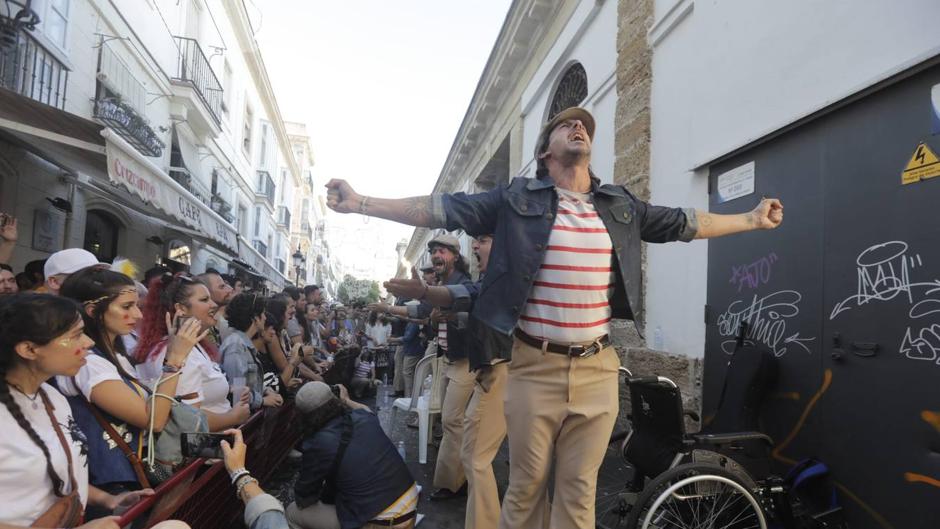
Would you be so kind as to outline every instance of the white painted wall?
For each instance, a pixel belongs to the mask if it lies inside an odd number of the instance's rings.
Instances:
[[[935,28],[940,9],[938,0],[820,0],[711,2],[686,0],[656,0],[656,21],[650,34],[653,47],[651,186],[653,203],[707,208],[707,168],[695,173],[692,169],[932,55],[940,54],[940,32]],[[650,245],[647,290],[647,336],[650,346],[692,356],[702,356],[704,340],[703,307],[706,299],[707,243],[699,241],[688,244]],[[741,208],[751,207],[756,201],[742,202]],[[654,344],[654,336],[661,336],[661,344]],[[689,12],[684,18],[674,16],[681,12]]]
[[[614,122],[616,99],[615,84],[617,20],[617,1],[609,0],[599,3],[592,0],[582,0],[573,15],[524,91],[522,96],[523,142],[523,163],[520,175],[534,177],[536,166],[533,154],[540,129],[547,119],[550,100],[559,79],[569,65],[579,61],[587,73],[588,87],[588,97],[582,105],[593,113],[596,123],[596,129],[592,150],[592,166],[598,177],[605,182],[611,182],[613,177],[614,157]]]
[[[110,47],[147,91],[146,104],[140,110],[166,146],[161,157],[153,159],[163,169],[169,168],[171,136],[170,78],[176,75],[178,50],[173,35],[196,37],[219,81],[223,81],[224,66],[227,61],[232,73],[228,101],[229,113],[222,116],[222,132],[217,138],[193,136],[185,125],[182,139],[198,153],[197,160],[187,160],[194,175],[210,189],[212,168],[228,168],[232,178],[223,178],[221,195],[232,202],[233,214],[237,214],[239,205],[247,207],[250,221],[243,223],[246,235],[252,232],[253,202],[260,141],[260,120],[270,121],[253,78],[221,0],[70,0],[66,46],[54,52],[70,68],[66,108],[69,112],[91,120],[94,102],[100,38],[104,35]],[[32,210],[44,206],[46,196],[66,196],[66,190],[51,175],[37,173],[35,179],[9,177],[0,199],[4,206],[27,221],[20,225],[24,242],[31,236]],[[129,219],[119,240],[119,253],[149,263],[156,247],[143,242],[154,226],[141,224],[135,219]],[[81,246],[84,231],[83,192],[79,191],[68,244]],[[246,155],[241,147],[246,102],[252,107],[254,120],[251,151]],[[209,256],[221,254],[208,248],[203,251],[197,243],[193,249],[193,271],[200,272]],[[280,154],[272,129],[269,139],[269,166],[273,178],[278,182],[277,159]],[[267,242],[267,234],[274,232],[275,218],[265,211],[262,241]],[[290,181],[288,189],[279,191],[286,205],[291,203],[294,184]],[[281,257],[287,261],[288,240],[283,239]],[[24,259],[36,253],[25,249],[19,252]],[[30,174],[37,169],[24,166],[21,174]],[[271,247],[268,258],[273,262]],[[10,202],[9,197],[15,197],[19,200]]]

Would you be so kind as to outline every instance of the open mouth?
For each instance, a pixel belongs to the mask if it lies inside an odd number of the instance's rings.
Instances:
[[[585,142],[586,138],[584,134],[580,132],[575,132],[569,136],[569,140],[572,141],[578,141]]]

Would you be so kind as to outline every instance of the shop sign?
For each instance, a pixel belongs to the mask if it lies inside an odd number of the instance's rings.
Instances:
[[[32,236],[32,248],[39,251],[50,253],[56,252],[62,250],[64,219],[64,215],[44,209],[36,209],[34,212],[34,218]]]
[[[158,174],[122,151],[111,143],[107,141],[108,174],[112,183],[123,186],[149,204],[179,220],[184,225],[200,232],[209,238],[220,243],[228,249],[237,250],[237,236],[233,227],[219,218],[206,206],[177,185],[168,175]]]

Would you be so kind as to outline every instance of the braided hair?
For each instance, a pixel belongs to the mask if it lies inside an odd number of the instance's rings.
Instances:
[[[136,292],[136,285],[132,279],[122,273],[90,266],[70,275],[63,283],[60,289],[60,295],[77,301],[83,305],[82,317],[85,323],[85,334],[93,340],[97,348],[105,353],[105,357],[118,371],[124,379],[132,380],[136,378],[129,374],[117,360],[117,355],[127,356],[123,340],[117,335],[114,340],[109,340],[103,317],[112,303],[124,292]],[[92,308],[90,316],[87,309],[90,305]]]
[[[7,373],[19,363],[24,361],[15,350],[16,345],[25,342],[32,342],[42,347],[68,331],[80,320],[78,306],[70,299],[46,294],[20,293],[4,297],[0,302],[0,401],[17,423],[41,450],[46,460],[46,472],[52,482],[55,495],[59,497],[64,496],[64,482],[52,466],[50,450],[26,418],[10,391],[10,385],[6,378]],[[39,391],[45,401],[45,391],[40,387]]]

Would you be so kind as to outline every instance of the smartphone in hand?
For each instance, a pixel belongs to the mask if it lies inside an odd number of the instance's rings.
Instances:
[[[196,432],[183,432],[181,435],[181,446],[183,456],[188,458],[193,457],[213,459],[222,459],[223,455],[220,443],[224,440],[228,441],[231,446],[234,442],[234,436],[220,433]]]

